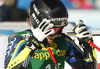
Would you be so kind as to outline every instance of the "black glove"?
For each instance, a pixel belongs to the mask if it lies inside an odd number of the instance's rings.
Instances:
[[[26,44],[27,47],[33,50],[37,49],[41,49],[43,47],[40,46],[41,42],[36,39],[32,34],[29,38],[28,42]]]

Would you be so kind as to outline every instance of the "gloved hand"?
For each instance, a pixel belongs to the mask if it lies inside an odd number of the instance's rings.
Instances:
[[[32,49],[32,50],[37,49],[35,48],[41,49],[41,46],[40,45],[43,40],[49,35],[53,34],[54,32],[54,30],[49,28],[52,28],[54,25],[49,21],[51,20],[43,19],[43,20],[36,29],[33,30],[32,28],[32,34],[29,39],[26,45],[28,47]]]
[[[75,31],[76,35],[76,36],[78,39],[81,46],[86,50],[90,51],[91,49],[91,47],[89,43],[88,45],[88,41],[92,39],[92,34],[90,30],[86,27],[82,20],[80,20],[80,21],[76,23],[77,27],[74,31]]]
[[[79,26],[75,29],[76,37],[80,39],[87,39],[82,41],[86,42],[86,40],[88,40],[92,38],[92,34],[90,30],[86,27],[82,20],[80,20],[80,21],[76,23],[77,26]]]

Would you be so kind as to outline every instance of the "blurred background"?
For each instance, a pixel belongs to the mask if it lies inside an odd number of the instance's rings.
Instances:
[[[7,34],[8,35],[13,33],[17,31],[15,30],[14,29],[12,30],[11,28],[15,27],[14,28],[18,27],[17,25],[19,25],[23,23],[23,26],[27,23],[24,22],[26,22],[26,18],[30,17],[29,16],[29,11],[30,13],[29,7],[30,9],[30,4],[32,0],[0,0],[0,34],[4,34],[6,35]],[[72,24],[78,21],[79,20],[83,20],[86,25],[93,31],[94,31],[98,32],[100,29],[100,23],[99,25],[100,21],[100,0],[60,0],[63,2],[67,9],[69,14],[69,17],[68,22],[71,22]],[[22,26],[21,29],[19,27],[17,30],[18,31],[23,30],[23,28]],[[2,31],[2,29],[6,29],[9,30],[6,34],[5,33],[6,30]],[[8,28],[4,26],[7,25],[8,25]],[[25,29],[28,28],[30,27],[25,27]],[[10,27],[10,25],[14,25],[12,26]],[[11,32],[9,33],[8,33],[9,31]],[[68,31],[68,26],[67,29]],[[11,30],[13,31],[12,33]],[[65,29],[64,31],[66,31]],[[16,24],[15,23],[16,21]]]
[[[28,29],[30,29],[30,25],[27,23],[26,18],[30,17],[29,16],[30,9],[29,11],[31,1],[34,1],[32,0],[0,0],[0,50],[1,48],[0,53],[0,67],[3,67],[1,68],[0,69],[3,69],[4,57],[5,53],[6,53],[5,51],[7,46],[7,42],[8,36],[14,33]],[[63,33],[64,33],[72,37],[75,37],[70,33],[72,33],[72,29],[76,26],[75,23],[79,20],[83,20],[87,27],[92,31],[94,40],[95,40],[95,44],[97,44],[100,48],[100,41],[99,43],[100,39],[100,0],[60,0],[63,2],[67,9],[69,14],[69,20],[68,18],[69,25],[64,28]],[[97,55],[99,59],[98,58],[98,63],[100,63],[100,54],[97,50],[96,53],[97,51]],[[67,63],[65,68],[68,69],[66,68],[70,69],[68,65],[67,66]]]

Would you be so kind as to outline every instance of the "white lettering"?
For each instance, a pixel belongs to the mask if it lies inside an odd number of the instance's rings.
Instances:
[[[62,17],[64,18],[51,18],[50,21],[63,21],[69,19],[66,17]]]
[[[39,24],[40,22],[36,16],[34,12],[32,15],[36,23]]]
[[[35,11],[37,14],[38,16],[40,13],[37,8],[35,4],[34,3],[33,7]]]

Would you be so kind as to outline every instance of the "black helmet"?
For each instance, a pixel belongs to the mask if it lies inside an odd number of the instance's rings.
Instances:
[[[30,15],[31,15],[30,19],[33,26],[35,28],[38,26],[41,21],[45,18],[49,19],[51,22],[52,20],[52,22],[54,25],[54,27],[58,27],[57,28],[66,26],[68,24],[67,21],[68,17],[68,13],[65,6],[64,5],[60,0],[35,0],[31,2],[30,9]]]

